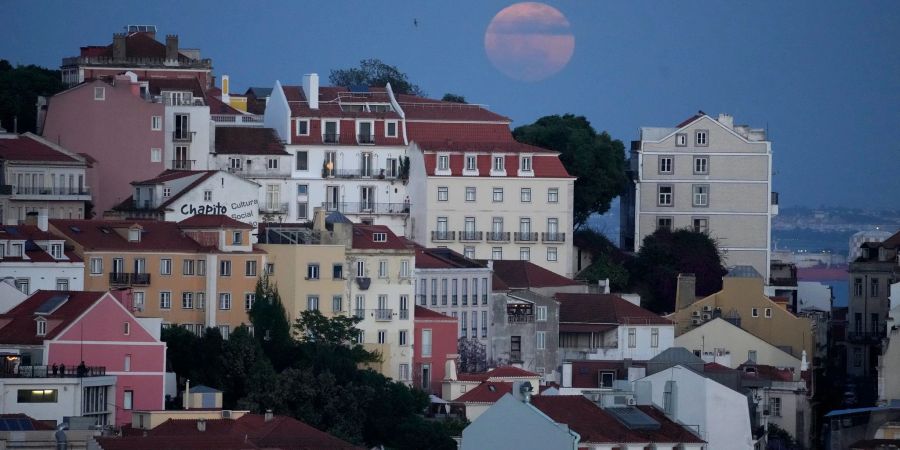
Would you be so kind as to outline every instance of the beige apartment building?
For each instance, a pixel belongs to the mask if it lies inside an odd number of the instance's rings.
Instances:
[[[64,237],[75,253],[85,261],[84,290],[101,291],[124,288],[131,290],[134,313],[139,317],[162,317],[164,325],[182,325],[199,334],[207,327],[218,327],[225,338],[237,326],[250,323],[247,314],[255,297],[255,286],[267,263],[266,254],[251,245],[251,226],[224,216],[194,216],[177,223],[142,220],[49,220],[50,231]]]
[[[727,266],[749,265],[755,268],[768,283],[772,217],[778,214],[778,196],[772,189],[772,151],[765,130],[734,124],[733,117],[724,113],[713,119],[702,111],[675,127],[641,127],[640,140],[632,142],[630,165],[633,187],[622,198],[621,247],[639,250],[643,239],[660,228],[675,229],[687,228],[708,233],[717,243]]]

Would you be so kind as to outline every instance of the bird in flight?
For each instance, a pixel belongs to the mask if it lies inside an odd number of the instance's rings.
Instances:
[[[418,26],[418,21],[415,17],[413,22],[415,27],[417,28]]]

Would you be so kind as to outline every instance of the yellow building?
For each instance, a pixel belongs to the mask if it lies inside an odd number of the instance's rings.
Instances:
[[[783,304],[776,303],[764,294],[762,276],[750,266],[735,266],[723,279],[723,287],[721,291],[701,299],[696,299],[694,290],[695,284],[693,275],[680,275],[676,300],[676,311],[667,317],[675,322],[675,331],[676,337],[718,317],[737,325],[742,329],[797,358],[801,358],[804,349],[809,357],[813,356],[814,340],[812,330],[812,322],[807,318],[796,316],[785,308]]]
[[[194,216],[178,223],[170,222],[138,220],[97,221],[93,220],[49,220],[50,231],[65,237],[66,241],[85,262],[84,289],[90,291],[126,288],[131,290],[135,314],[139,317],[161,317],[164,324],[182,324],[198,334],[206,327],[218,327],[225,337],[237,326],[250,323],[247,313],[255,297],[255,286],[267,263],[265,252],[254,248],[251,241],[252,226],[224,216]]]

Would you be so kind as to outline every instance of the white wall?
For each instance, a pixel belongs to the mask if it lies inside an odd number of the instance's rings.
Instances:
[[[628,358],[633,360],[646,361],[656,356],[660,353],[673,346],[675,341],[673,325],[637,326],[631,326],[621,325],[616,331],[618,342],[618,346],[614,348],[597,348],[592,352],[585,355],[586,359],[597,360],[619,361]],[[634,329],[636,333],[636,344],[634,348],[629,347],[629,329]],[[655,348],[651,346],[652,329],[657,329],[659,333],[658,344]]]
[[[30,294],[40,290],[57,290],[56,282],[58,278],[66,278],[69,282],[69,290],[74,291],[84,290],[84,262],[20,262],[0,261],[0,278],[10,277],[17,278],[26,278],[30,280]]]
[[[0,414],[7,414],[22,413],[38,420],[53,420],[60,424],[65,416],[82,416],[82,387],[99,386],[110,386],[107,390],[107,401],[110,414],[108,423],[115,423],[115,407],[111,406],[114,402],[116,376],[103,376],[101,377],[67,378],[0,378]],[[57,403],[18,403],[18,392],[20,390],[47,389],[57,389]]]
[[[219,172],[185,193],[168,207],[172,210],[166,213],[165,220],[176,222],[183,220],[196,214],[222,214],[251,225],[256,226],[259,220],[259,188],[255,183],[224,172]],[[204,201],[204,193],[207,189],[212,192],[212,201]],[[173,187],[173,193],[177,191]]]
[[[281,139],[285,141],[290,141],[290,109],[281,85],[280,81],[276,81],[267,103],[264,118],[264,123],[265,127],[275,129]]]

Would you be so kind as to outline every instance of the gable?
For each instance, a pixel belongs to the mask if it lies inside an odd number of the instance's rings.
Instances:
[[[556,423],[532,406],[515,399],[512,395],[506,394],[463,430],[462,450],[494,448],[538,449],[557,448],[573,448],[578,439],[577,434]]]
[[[159,342],[146,330],[140,324],[111,294],[106,294],[100,300],[74,321],[60,334],[55,337],[53,341],[116,341],[139,342]],[[126,322],[130,323],[130,331],[128,335],[124,335],[124,326]]]

